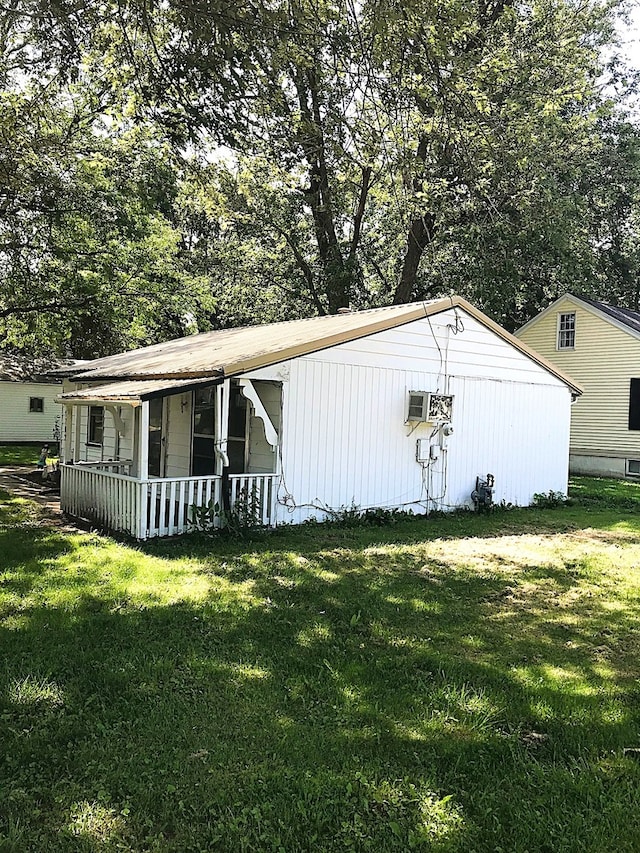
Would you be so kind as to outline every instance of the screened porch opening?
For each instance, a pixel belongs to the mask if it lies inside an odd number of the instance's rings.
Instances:
[[[88,388],[68,395],[65,412],[65,435],[61,494],[63,510],[96,520],[109,529],[127,532],[141,539],[184,532],[190,528],[192,508],[213,502],[228,512],[246,500],[251,500],[262,523],[268,525],[274,522],[278,472],[278,438],[282,392],[280,383],[239,379],[151,397],[138,397],[128,401],[103,401]],[[101,441],[88,442],[89,436],[97,438],[96,419],[90,413],[99,407],[103,417]]]
[[[193,416],[191,473],[195,476],[216,474],[215,435],[215,388],[196,389],[193,393]]]

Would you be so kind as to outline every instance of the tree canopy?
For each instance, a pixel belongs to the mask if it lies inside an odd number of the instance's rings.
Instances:
[[[6,144],[0,156],[0,317],[6,345],[69,347],[78,355],[96,351],[94,337],[98,328],[100,352],[204,328],[414,300],[459,291],[511,329],[568,289],[637,306],[639,297],[637,230],[638,128],[624,101],[636,83],[613,61],[604,68],[602,48],[613,41],[613,4],[578,0],[470,0],[353,2],[349,0],[241,0],[237,3],[130,0],[59,2],[11,0],[1,13],[5,50],[0,65],[0,131]]]

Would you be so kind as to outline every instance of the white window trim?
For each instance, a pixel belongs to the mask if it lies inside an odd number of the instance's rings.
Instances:
[[[639,462],[640,460],[636,459],[626,459],[626,476],[635,477],[640,477],[640,471],[636,472],[633,472],[629,470],[629,464],[632,462]]]
[[[562,311],[557,313],[556,334],[556,351],[575,350],[575,342],[577,323],[576,311]],[[573,315],[574,320],[573,337],[574,342],[572,346],[560,346],[560,333],[561,317]]]

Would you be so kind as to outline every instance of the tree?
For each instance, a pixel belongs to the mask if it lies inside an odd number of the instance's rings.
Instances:
[[[436,289],[433,259],[451,249],[451,234],[513,220],[566,206],[585,151],[598,149],[597,117],[608,108],[597,92],[598,44],[610,37],[609,7],[595,3],[541,0],[525,6],[508,0],[449,1],[438,4],[387,1],[357,6],[348,1],[238,4],[232,10],[208,3],[185,4],[174,1],[155,7],[133,3],[118,5],[118,49],[127,52],[130,74],[125,88],[143,115],[152,115],[178,140],[206,138],[251,159],[254,175],[247,195],[247,160],[242,161],[231,207],[245,193],[245,214],[254,213],[253,227],[274,232],[297,269],[302,288],[317,313],[334,312],[350,302],[401,301],[430,295]],[[268,202],[267,221],[257,219]],[[426,250],[431,261],[424,276]]]
[[[210,301],[207,282],[189,273],[184,264],[181,232],[174,226],[173,202],[177,194],[178,170],[170,151],[152,134],[135,128],[125,132],[104,123],[104,105],[87,97],[87,91],[62,90],[50,81],[46,87],[24,86],[21,92],[6,90],[0,94],[0,340],[4,346],[59,352],[88,357],[184,333],[187,319]]]
[[[287,314],[334,312],[346,304],[362,306],[434,296],[454,290],[465,293],[509,326],[514,326],[553,292],[580,285],[600,287],[604,267],[623,269],[613,262],[614,245],[628,247],[633,226],[629,207],[602,184],[607,124],[616,125],[614,105],[601,94],[598,46],[611,38],[611,4],[570,0],[537,0],[527,5],[505,0],[422,2],[327,0],[244,0],[232,5],[215,0],[153,4],[140,0],[76,1],[73,5],[14,0],[13,34],[28,33],[33,48],[23,56],[23,68],[51,69],[83,91],[106,92],[124,119],[161,128],[179,151],[189,153],[190,175],[182,175],[174,215],[183,230],[181,268],[208,279],[218,308],[212,322],[242,322]],[[595,207],[619,208],[616,240],[598,243],[592,226]]]

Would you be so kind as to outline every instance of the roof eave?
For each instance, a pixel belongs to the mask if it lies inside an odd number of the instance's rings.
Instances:
[[[510,333],[481,312],[470,303],[461,297],[454,297],[454,301],[468,313],[493,331],[500,337],[513,346],[567,385],[572,392],[579,396],[584,393],[584,389],[573,380],[569,375],[558,369],[556,365],[549,361],[514,335]]]

